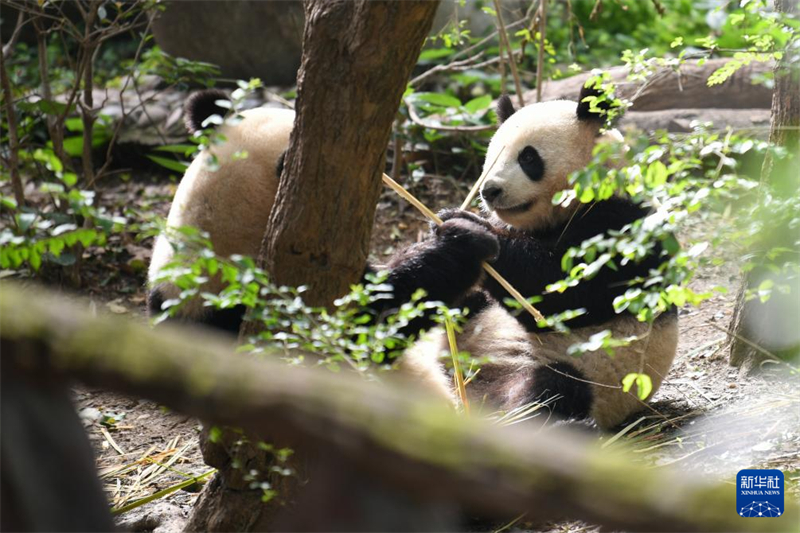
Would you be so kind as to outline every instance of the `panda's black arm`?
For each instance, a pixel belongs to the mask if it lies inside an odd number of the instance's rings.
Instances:
[[[444,222],[428,240],[408,247],[392,259],[387,268],[389,272],[386,282],[393,287],[392,298],[375,300],[369,306],[372,313],[379,319],[387,314],[395,311],[404,303],[408,302],[418,289],[423,289],[427,294],[426,300],[442,302],[449,306],[459,305],[470,290],[479,281],[482,271],[481,262],[496,256],[498,251],[498,240],[490,231],[469,221],[460,219]],[[421,330],[430,328],[433,324],[432,316],[424,316],[412,322],[403,332],[407,336],[418,334]],[[376,267],[368,266],[365,273],[376,273]]]
[[[647,210],[625,199],[612,199],[581,210],[567,228],[557,228],[549,234],[531,235],[523,232],[511,231],[501,236],[499,257],[493,264],[498,271],[503,276],[526,297],[542,296],[543,300],[535,305],[546,316],[572,309],[586,309],[587,313],[568,322],[573,328],[602,323],[616,316],[613,306],[614,299],[625,292],[630,286],[630,280],[641,277],[646,278],[650,272],[661,264],[662,247],[655,242],[647,257],[638,263],[631,262],[623,266],[618,264],[615,271],[605,265],[593,278],[585,280],[561,293],[545,293],[547,285],[562,279],[567,275],[561,270],[561,260],[567,250],[600,233],[621,228],[647,214]],[[493,296],[499,300],[507,297],[504,290],[493,280],[487,280],[486,285]],[[518,319],[529,329],[537,329],[534,318],[523,312]]]

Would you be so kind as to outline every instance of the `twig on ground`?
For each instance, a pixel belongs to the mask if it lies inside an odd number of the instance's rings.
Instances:
[[[103,436],[111,447],[120,455],[125,455],[125,453],[119,446],[113,438],[105,427],[101,427],[100,430]]]

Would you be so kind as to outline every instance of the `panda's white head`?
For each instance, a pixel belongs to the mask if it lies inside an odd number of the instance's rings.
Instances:
[[[585,97],[599,94],[591,89],[583,88],[578,102],[561,100],[532,104],[516,111],[508,95],[498,100],[497,113],[500,126],[490,142],[487,153],[484,172],[489,171],[481,189],[484,208],[493,213],[503,221],[513,227],[526,230],[534,230],[548,227],[568,218],[576,206],[569,208],[551,205],[554,194],[569,187],[568,178],[571,173],[584,167],[591,161],[593,148],[598,140],[604,117],[589,111],[589,102],[583,102]],[[614,138],[622,140],[615,130],[610,135]]]

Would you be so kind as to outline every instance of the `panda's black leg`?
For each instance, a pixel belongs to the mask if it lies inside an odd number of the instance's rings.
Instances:
[[[152,318],[160,313],[164,302],[164,296],[161,290],[157,288],[155,288],[148,291],[147,299],[147,303],[148,317]]]
[[[238,335],[240,327],[243,321],[246,310],[246,306],[242,305],[238,305],[228,309],[214,309],[200,321],[200,323],[220,331],[228,332],[234,335]]]
[[[208,314],[196,321],[197,324],[201,324],[215,329],[237,335],[238,333],[246,311],[246,306],[239,305],[229,309],[212,309]],[[162,306],[165,300],[163,293],[160,289],[154,288],[148,292],[147,304],[149,317],[153,318],[162,312]],[[187,324],[191,322],[183,319],[170,317],[166,320],[171,323],[180,323]]]
[[[556,362],[538,367],[534,371],[529,401],[542,401],[552,398],[557,398],[549,404],[551,411],[558,419],[585,419],[589,417],[593,400],[592,390],[581,372],[568,362]]]

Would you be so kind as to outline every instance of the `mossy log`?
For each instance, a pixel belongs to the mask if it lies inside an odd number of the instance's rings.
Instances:
[[[168,328],[153,331],[133,321],[90,313],[87,307],[36,289],[5,283],[0,294],[0,345],[3,374],[10,369],[37,380],[74,378],[90,385],[152,399],[171,408],[218,424],[241,427],[252,436],[271,435],[301,450],[323,450],[333,474],[312,478],[305,490],[330,495],[363,482],[393,488],[421,506],[440,504],[493,516],[524,514],[533,521],[566,517],[586,520],[609,528],[636,531],[787,531],[797,526],[797,508],[789,506],[783,518],[751,521],[736,516],[733,487],[703,484],[676,469],[645,469],[624,454],[610,453],[564,430],[535,431],[520,426],[500,427],[452,413],[411,388],[397,383],[376,384],[347,373],[334,374],[320,369],[289,367],[276,358],[255,359],[232,353],[230,342],[204,332]],[[373,521],[370,526],[384,530],[396,528],[388,514],[382,527]],[[3,462],[16,460],[3,453]]]

